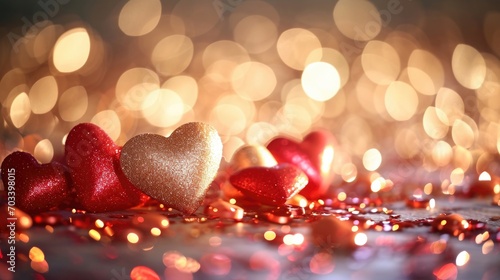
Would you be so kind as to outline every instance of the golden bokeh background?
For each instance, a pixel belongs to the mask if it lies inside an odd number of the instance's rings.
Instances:
[[[300,139],[312,130],[321,128],[331,131],[338,140],[334,170],[339,179],[350,182],[360,174],[377,171],[393,181],[410,179],[432,181],[421,177],[421,171],[442,182],[443,194],[465,182],[470,174],[478,175],[484,171],[499,176],[500,128],[500,8],[492,1],[477,2],[389,0],[380,1],[352,0],[327,1],[259,0],[171,0],[89,1],[50,0],[3,3],[0,31],[0,80],[1,124],[0,160],[14,150],[26,150],[43,163],[60,159],[66,134],[78,123],[91,122],[100,125],[119,146],[138,133],[153,132],[167,136],[181,124],[191,121],[209,122],[217,129],[224,143],[224,157],[229,160],[236,149],[245,144],[266,144],[273,136],[282,135]]]

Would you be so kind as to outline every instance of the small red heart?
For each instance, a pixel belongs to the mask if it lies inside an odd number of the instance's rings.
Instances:
[[[240,170],[230,176],[229,181],[230,179],[231,184],[250,197],[264,204],[277,206],[282,205],[291,197],[296,194],[305,187],[308,182],[307,175],[294,165],[284,163],[273,167],[251,167]]]
[[[139,205],[145,196],[142,192],[131,184],[122,172],[119,159],[121,150],[105,132],[99,127],[90,123],[83,123],[74,127],[70,132],[67,137],[65,145],[65,152],[66,162],[70,170],[70,174],[73,181],[78,202],[85,210],[96,212],[123,210]]]
[[[308,184],[300,193],[309,199],[317,199],[323,197],[327,192],[333,180],[334,173],[332,169],[334,157],[334,150],[336,146],[336,141],[332,134],[326,131],[313,131],[307,135],[300,143],[290,139],[281,137],[273,139],[267,146],[268,149],[279,163],[289,163],[298,167],[306,173],[309,180]]]
[[[1,176],[4,187],[10,197],[14,198],[12,205],[9,198],[8,205],[15,206],[29,213],[34,213],[46,211],[56,208],[63,202],[69,198],[69,178],[64,166],[56,162],[45,164],[39,164],[35,158],[30,154],[25,152],[14,152],[5,158],[1,167]]]

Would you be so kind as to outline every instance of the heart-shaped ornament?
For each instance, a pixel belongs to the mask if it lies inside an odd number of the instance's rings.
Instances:
[[[309,133],[300,143],[290,139],[281,137],[273,139],[267,146],[268,149],[279,163],[289,163],[298,167],[306,173],[309,179],[309,183],[300,193],[309,199],[317,199],[323,197],[327,192],[333,180],[333,172],[334,150],[336,146],[336,141],[332,134],[326,131],[319,130]]]
[[[121,169],[119,159],[121,148],[115,144],[111,138],[99,126],[89,123],[83,123],[74,127],[70,132],[67,137],[65,145],[65,156],[67,165],[70,170],[70,174],[73,181],[76,193],[77,203],[85,210],[96,212],[114,211],[127,209],[139,205],[146,197],[141,191],[133,186],[124,175]]]
[[[217,173],[222,157],[222,142],[216,130],[210,125],[197,122],[184,124],[175,130],[168,138],[155,134],[143,134],[135,136],[124,144],[120,159],[122,169],[129,180],[138,188],[147,194],[168,206],[189,214],[193,213],[201,204],[210,184]]]
[[[69,198],[69,178],[64,166],[56,162],[41,164],[30,154],[25,152],[14,152],[6,157],[1,166],[1,176],[4,187],[8,193],[8,197],[12,197],[16,199],[11,203],[22,210],[32,214],[49,210],[56,208]]]
[[[243,169],[231,175],[229,179],[232,185],[248,196],[264,204],[278,206],[283,205],[286,201],[305,187],[308,182],[308,178],[306,174],[296,166],[287,163],[277,165],[273,167],[251,167]]]

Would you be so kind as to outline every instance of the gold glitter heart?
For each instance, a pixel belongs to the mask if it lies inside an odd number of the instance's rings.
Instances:
[[[191,122],[183,125],[176,129],[168,138],[155,134],[143,134],[133,137],[123,146],[120,158],[121,167],[124,173],[131,183],[148,195],[170,207],[177,209],[188,214],[194,213],[201,204],[210,184],[217,173],[222,156],[222,142],[216,130],[210,125],[197,122]]]

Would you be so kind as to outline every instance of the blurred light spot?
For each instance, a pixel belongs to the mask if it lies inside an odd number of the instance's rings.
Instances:
[[[379,150],[373,148],[368,150],[364,153],[362,161],[363,161],[363,165],[367,171],[374,171],[379,168],[382,162],[382,156]]]
[[[464,171],[460,168],[456,168],[451,172],[450,176],[450,180],[453,185],[460,185],[463,181],[465,174],[464,176]]]
[[[466,123],[464,121],[460,120],[457,119],[453,124],[452,129],[452,138],[455,143],[456,144],[461,146],[465,148],[469,148],[473,145],[475,137],[474,136],[474,132],[470,126]]]
[[[344,181],[349,183],[354,181],[357,177],[357,170],[356,166],[352,163],[345,163],[341,168],[341,176]]]
[[[234,70],[232,74],[231,80],[233,88],[238,95],[245,99],[256,101],[261,100],[269,96],[275,89],[277,81],[274,71],[268,65],[258,62],[247,62],[237,66]]]
[[[97,219],[94,224],[96,224],[94,225],[98,228],[103,228],[105,225],[103,221],[99,219]]]
[[[90,122],[96,124],[106,132],[113,141],[116,141],[120,135],[121,131],[121,122],[118,116],[115,111],[109,110],[105,110],[98,113],[92,118]]]
[[[452,263],[448,263],[436,269],[433,272],[437,279],[441,280],[453,280],[457,278],[458,271],[456,265]]]
[[[68,73],[76,71],[85,65],[89,57],[91,47],[91,43],[89,35],[86,29],[81,27],[79,28],[75,28],[68,31],[61,35],[54,46],[53,55],[53,62],[56,69],[62,73]]]
[[[31,260],[35,262],[41,262],[45,260],[45,257],[43,251],[39,248],[34,246],[34,247],[31,248],[29,252],[29,256],[30,260]]]
[[[340,87],[342,87],[346,84],[349,79],[350,74],[349,69],[350,71],[349,64],[345,57],[342,53],[335,49],[329,48],[320,48],[312,51],[307,58],[306,63],[308,65],[314,62],[319,62],[319,61],[328,63],[335,67],[338,72],[340,79]]]
[[[47,21],[46,23],[42,23],[45,27],[38,33],[34,39],[32,46],[33,56],[39,63],[44,63],[46,62],[55,43],[57,38],[56,37],[60,32],[62,28],[61,26],[52,24],[52,23]]]
[[[402,121],[409,120],[416,112],[419,103],[417,94],[415,90],[408,84],[400,81],[395,81],[390,84],[386,91],[385,96],[385,104],[387,111],[391,117],[398,121]]]
[[[148,95],[151,92],[160,88],[159,83],[159,78],[157,74],[151,70],[146,68],[131,68],[123,73],[119,78],[116,84],[116,95],[117,99],[126,109],[135,111],[140,110],[144,100]]]
[[[90,229],[88,233],[90,237],[96,241],[99,241],[101,238],[101,236],[99,232],[94,229]]]
[[[41,163],[47,163],[51,162],[54,155],[54,150],[51,141],[48,139],[44,139],[40,141],[39,141],[35,147],[34,150],[34,157]]]
[[[346,197],[347,199],[347,194],[345,192],[341,192],[337,195],[337,199],[340,201],[345,201]]]
[[[335,264],[334,259],[332,255],[325,252],[319,252],[321,253],[316,253],[311,259],[310,263],[309,264],[309,269],[310,269],[312,273],[317,274],[324,275],[332,273],[335,267]]]
[[[362,246],[366,244],[368,240],[368,238],[366,234],[365,233],[357,232],[354,238],[354,243],[358,246]]]
[[[341,0],[336,3],[333,12],[333,18],[336,26],[343,35],[353,40],[362,41],[367,41],[376,37],[380,32],[382,28],[382,21],[378,10],[371,2],[362,0]]]
[[[136,233],[132,232],[131,232],[127,234],[127,238],[128,242],[129,242],[133,244],[137,244],[135,243],[139,242],[139,237]]]
[[[305,29],[299,28],[292,28],[283,32],[278,39],[276,47],[281,60],[288,66],[297,70],[302,70],[305,68],[309,54],[315,50],[321,48],[321,43],[314,33]]]
[[[258,144],[263,145],[270,141],[273,138],[279,134],[277,130],[272,124],[265,122],[254,122],[248,126],[246,134],[246,143],[251,144]]]
[[[436,205],[436,200],[433,198],[432,197],[429,201],[429,209],[435,209]]]
[[[361,56],[361,61],[363,70],[367,77],[373,82],[380,85],[387,85],[396,80],[400,72],[400,59],[398,54],[394,48],[386,42],[373,40],[367,43]]]
[[[446,136],[449,129],[448,125],[449,125],[448,119],[445,113],[441,110],[433,106],[429,106],[425,111],[423,117],[423,126],[425,131],[428,136],[434,139],[440,139]]]
[[[32,261],[30,265],[33,270],[39,273],[47,273],[49,270],[49,266],[46,260],[44,260],[39,262],[33,261]]]
[[[432,183],[428,183],[424,186],[423,190],[426,195],[430,195],[431,194],[433,190],[433,186]]]
[[[162,84],[161,88],[171,90],[177,93],[182,100],[184,105],[184,112],[191,110],[195,104],[198,97],[198,85],[196,81],[193,77],[184,75],[178,75],[180,76],[175,76],[169,79]]]
[[[479,175],[479,176],[478,180],[481,181],[491,181],[491,176],[488,172],[484,171]]]
[[[456,119],[461,119],[464,114],[464,107],[465,109],[464,103],[460,95],[455,91],[449,88],[442,87],[438,91],[435,101],[435,107],[438,108],[444,112],[448,118],[450,123],[454,123]]]
[[[486,73],[486,66],[485,61],[482,55],[474,48],[468,45],[464,44],[458,44],[455,49],[453,53],[452,60],[452,70],[455,77],[460,84],[465,87],[471,89],[478,89],[483,83],[485,79]]]
[[[139,36],[144,35],[152,31],[157,25],[160,19],[162,12],[162,6],[160,1],[156,0],[129,0],[121,9],[118,19],[118,26],[122,32],[129,36]]]
[[[238,134],[243,131],[247,124],[247,120],[245,115],[239,107],[235,105],[229,104],[219,104],[211,111],[210,116],[210,121],[215,127],[222,135],[234,135]]]
[[[336,95],[339,90],[341,85],[340,77],[338,72],[336,68],[330,64],[325,62],[314,62],[308,65],[307,65],[302,74],[301,79],[301,83],[305,93],[314,100],[321,101],[325,101],[330,99]]]
[[[159,228],[155,227],[152,227],[150,231],[153,236],[160,236],[161,234],[161,230]]]
[[[28,96],[24,91],[15,97],[10,108],[10,118],[13,124],[16,128],[20,128],[25,125],[29,118],[30,118],[31,112],[30,98]]]
[[[250,58],[247,51],[244,47],[237,43],[232,41],[226,40],[221,40],[212,43],[206,47],[203,53],[202,58],[202,62],[205,69],[207,69],[213,64],[222,60],[230,61],[237,65],[250,61]]]
[[[150,268],[145,266],[136,266],[131,270],[130,275],[130,279],[133,280],[160,280],[160,278],[156,272]]]
[[[434,147],[432,151],[432,157],[434,161],[435,164],[440,167],[445,166],[450,163],[451,160],[453,155],[453,151],[451,147],[447,142],[443,141],[438,141]]]
[[[374,180],[373,179],[370,185],[370,190],[371,188],[372,192],[378,192],[386,187],[386,181],[383,177],[379,177]]]
[[[157,43],[151,55],[151,60],[158,73],[164,76],[169,76],[178,74],[184,71],[190,65],[194,51],[194,47],[191,39],[183,35],[179,35],[175,34],[164,38]]]
[[[240,20],[233,30],[233,34],[235,41],[242,45],[249,53],[255,54],[264,52],[273,46],[277,39],[277,27],[269,18],[259,15],[251,15]]]
[[[413,87],[419,92],[426,95],[435,95],[437,92],[444,84],[445,79],[444,70],[439,59],[429,52],[424,50],[416,49],[411,54],[409,58],[407,71],[409,79]]]
[[[55,105],[57,101],[58,95],[58,86],[56,80],[53,76],[45,76],[34,83],[31,88],[29,92],[29,96],[32,112],[35,114],[44,114],[50,111]]]
[[[88,106],[88,98],[86,90],[83,86],[75,86],[68,89],[62,93],[59,99],[58,106],[58,110],[62,120],[69,122],[74,122],[79,120],[86,113]]]
[[[270,230],[269,230],[264,233],[264,237],[267,241],[271,241],[275,239],[276,237],[276,233],[274,231]]]
[[[490,239],[483,243],[482,248],[482,254],[486,255],[487,254],[488,254],[494,249],[495,243]]]
[[[184,111],[184,106],[183,101],[176,92],[166,89],[158,89],[148,94],[142,105],[142,113],[146,120],[151,124],[158,127],[168,127],[177,124],[182,118]]]
[[[470,256],[468,252],[466,251],[462,251],[457,255],[456,260],[456,265],[460,267],[463,266],[464,266],[469,262]]]

